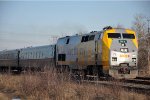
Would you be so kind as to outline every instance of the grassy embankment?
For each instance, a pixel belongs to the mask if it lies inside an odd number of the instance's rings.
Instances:
[[[0,100],[11,100],[14,96],[18,96],[22,98],[22,100],[68,100],[146,100],[150,99],[150,97],[141,94],[137,94],[133,92],[125,91],[122,87],[114,86],[108,88],[100,85],[94,84],[96,85],[83,83],[71,81],[69,75],[56,73],[55,71],[47,71],[44,73],[28,73],[20,75],[2,74],[0,76]]]

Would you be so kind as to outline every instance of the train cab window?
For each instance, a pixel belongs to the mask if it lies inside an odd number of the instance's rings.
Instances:
[[[66,44],[69,44],[69,39],[70,41],[69,37],[66,42]]]
[[[58,54],[58,61],[65,61],[66,57],[66,55],[64,54]]]
[[[108,33],[108,38],[121,38],[121,34],[119,33]]]
[[[94,40],[95,36],[96,35],[90,35],[89,37],[89,41]]]
[[[81,42],[87,42],[89,39],[89,35],[85,36],[83,36]]]
[[[133,34],[128,34],[124,33],[122,34],[123,38],[128,39],[135,39],[135,35]]]

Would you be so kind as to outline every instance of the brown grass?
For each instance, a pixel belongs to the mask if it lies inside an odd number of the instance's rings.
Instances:
[[[109,87],[105,87],[97,84],[93,85],[94,84],[83,83],[81,82],[80,84],[72,81],[70,80],[70,76],[65,74],[60,73],[56,73],[56,71],[54,71],[50,70],[43,73],[29,73],[18,75],[14,75],[6,74],[0,75],[0,92],[1,94],[2,92],[2,96],[0,95],[0,100],[3,95],[4,98],[7,98],[6,97],[10,99],[15,96],[19,96],[23,99],[32,100],[148,100],[149,98],[150,97],[141,94],[137,94],[133,92],[127,92],[121,87],[117,86],[117,82],[116,81],[116,86]]]

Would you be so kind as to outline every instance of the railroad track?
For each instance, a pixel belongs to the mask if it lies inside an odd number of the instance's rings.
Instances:
[[[150,85],[150,80],[146,80],[136,79],[127,79],[121,82],[130,83],[137,84],[146,85]]]
[[[97,85],[101,85],[109,87],[116,86],[124,88],[126,90],[136,91],[137,92],[143,94],[148,94],[149,96],[150,92],[150,82],[149,78],[145,78],[141,77],[134,79],[127,79],[121,80],[117,79],[107,78],[103,77],[99,79],[95,76],[87,76],[89,77],[85,80],[77,80],[83,83],[85,83]]]
[[[100,78],[100,81],[110,81],[121,82],[128,83],[137,84],[146,85],[150,85],[150,77],[138,77],[134,79],[117,79],[107,78],[109,79],[105,78]]]
[[[134,91],[138,93],[145,94],[149,95],[150,93],[150,85],[137,84],[129,83],[122,82],[120,81],[121,82],[111,81],[92,81],[84,80],[81,82],[85,83],[97,85],[102,86],[111,87],[116,86],[114,87],[118,86],[116,87],[121,87],[128,91]]]
[[[150,77],[137,77],[136,79],[146,80],[150,80]]]

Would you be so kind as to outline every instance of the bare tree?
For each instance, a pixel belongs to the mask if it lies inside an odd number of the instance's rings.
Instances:
[[[139,39],[143,37],[147,34],[146,26],[146,22],[145,18],[147,18],[145,16],[141,14],[136,14],[138,15],[135,15],[133,24],[132,29],[135,30],[138,35],[138,37]]]
[[[137,14],[134,18],[134,20],[133,24],[132,29],[135,30],[138,35],[139,48],[138,53],[139,54],[138,57],[138,64],[139,70],[141,70],[145,72],[141,74],[147,75],[150,74],[150,66],[148,66],[149,61],[149,57],[148,54],[149,56],[149,51],[148,46],[149,48],[149,42],[147,36],[148,38],[148,32],[147,27],[148,29],[147,17],[145,17],[145,16],[141,14]]]

